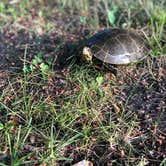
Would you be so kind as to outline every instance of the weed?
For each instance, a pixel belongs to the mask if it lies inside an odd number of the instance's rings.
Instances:
[[[42,76],[45,81],[46,79],[46,77],[50,70],[50,67],[43,61],[42,57],[42,53],[40,52],[41,53],[37,53],[39,54],[35,56],[30,64],[31,65],[24,65],[23,70],[24,73],[29,72],[34,72],[38,70],[40,71]]]

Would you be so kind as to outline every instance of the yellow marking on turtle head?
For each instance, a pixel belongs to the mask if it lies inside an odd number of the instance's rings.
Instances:
[[[83,52],[82,56],[83,60],[87,60],[85,61],[92,63],[92,56],[93,56],[90,48],[89,47],[85,47],[83,48]]]

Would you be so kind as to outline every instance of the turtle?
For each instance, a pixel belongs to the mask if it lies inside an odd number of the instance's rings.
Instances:
[[[107,67],[111,65],[126,65],[131,63],[136,62],[143,58],[147,55],[148,47],[147,42],[144,36],[140,35],[136,30],[131,30],[116,28],[112,29],[106,29],[102,30],[95,34],[87,40],[83,48],[82,53],[82,59],[86,60],[88,62],[92,63],[94,58],[99,60],[100,61],[105,64],[108,64]]]

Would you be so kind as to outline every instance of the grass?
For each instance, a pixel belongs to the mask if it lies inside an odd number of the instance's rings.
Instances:
[[[12,71],[3,89],[1,89],[0,95],[0,165],[9,165],[13,166],[20,165],[65,165],[77,162],[84,159],[90,160],[96,165],[108,164],[115,165],[146,165],[154,163],[157,165],[164,166],[165,162],[164,154],[162,157],[154,156],[159,153],[157,148],[161,149],[164,144],[164,136],[163,131],[159,129],[160,121],[165,114],[165,106],[162,105],[162,88],[164,93],[164,78],[161,70],[165,68],[158,61],[156,65],[161,67],[153,69],[153,61],[148,65],[140,66],[140,72],[136,65],[131,67],[133,72],[132,74],[124,67],[124,72],[121,73],[120,77],[115,78],[108,71],[102,70],[98,70],[92,66],[89,66],[76,61],[60,71],[53,69],[52,58],[46,58],[53,53],[54,57],[63,45],[55,44],[52,51],[52,45],[43,37],[47,34],[52,41],[52,36],[57,34],[62,38],[72,39],[72,35],[81,31],[77,30],[83,28],[90,30],[88,36],[80,33],[80,36],[87,37],[102,28],[107,27],[135,28],[143,31],[150,45],[150,55],[159,59],[161,56],[165,56],[166,52],[165,42],[166,40],[166,16],[165,11],[166,5],[164,1],[122,1],[93,1],[83,0],[79,1],[73,0],[57,0],[57,2],[40,0],[41,1],[30,1],[24,0],[13,4],[0,2],[0,29],[3,33],[7,25],[16,26],[16,30],[12,30],[17,35],[23,31],[27,32],[31,37],[35,34],[38,39],[42,38],[47,41],[42,44],[42,40],[38,40],[35,44],[30,42],[21,52],[16,53],[21,59],[22,65],[19,66],[19,72]],[[151,117],[152,112],[146,113],[144,111],[152,109],[156,110],[156,107],[153,108],[153,98],[155,98],[159,104],[161,116],[154,120]],[[18,47],[25,46],[20,41],[16,41]],[[160,96],[154,97],[161,92],[161,102],[157,100]],[[31,49],[31,45],[41,46],[41,48],[36,47]],[[142,102],[137,104],[138,96]],[[156,82],[161,74],[161,81]],[[11,27],[6,29],[11,32]],[[43,47],[50,46],[44,50]],[[161,87],[158,91],[156,87]],[[142,93],[141,89],[146,91]]]

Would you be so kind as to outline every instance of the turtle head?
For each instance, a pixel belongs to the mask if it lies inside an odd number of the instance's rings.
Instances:
[[[91,49],[88,47],[84,47],[83,49],[82,56],[83,60],[88,61],[86,62],[92,63],[92,57],[93,55]]]

